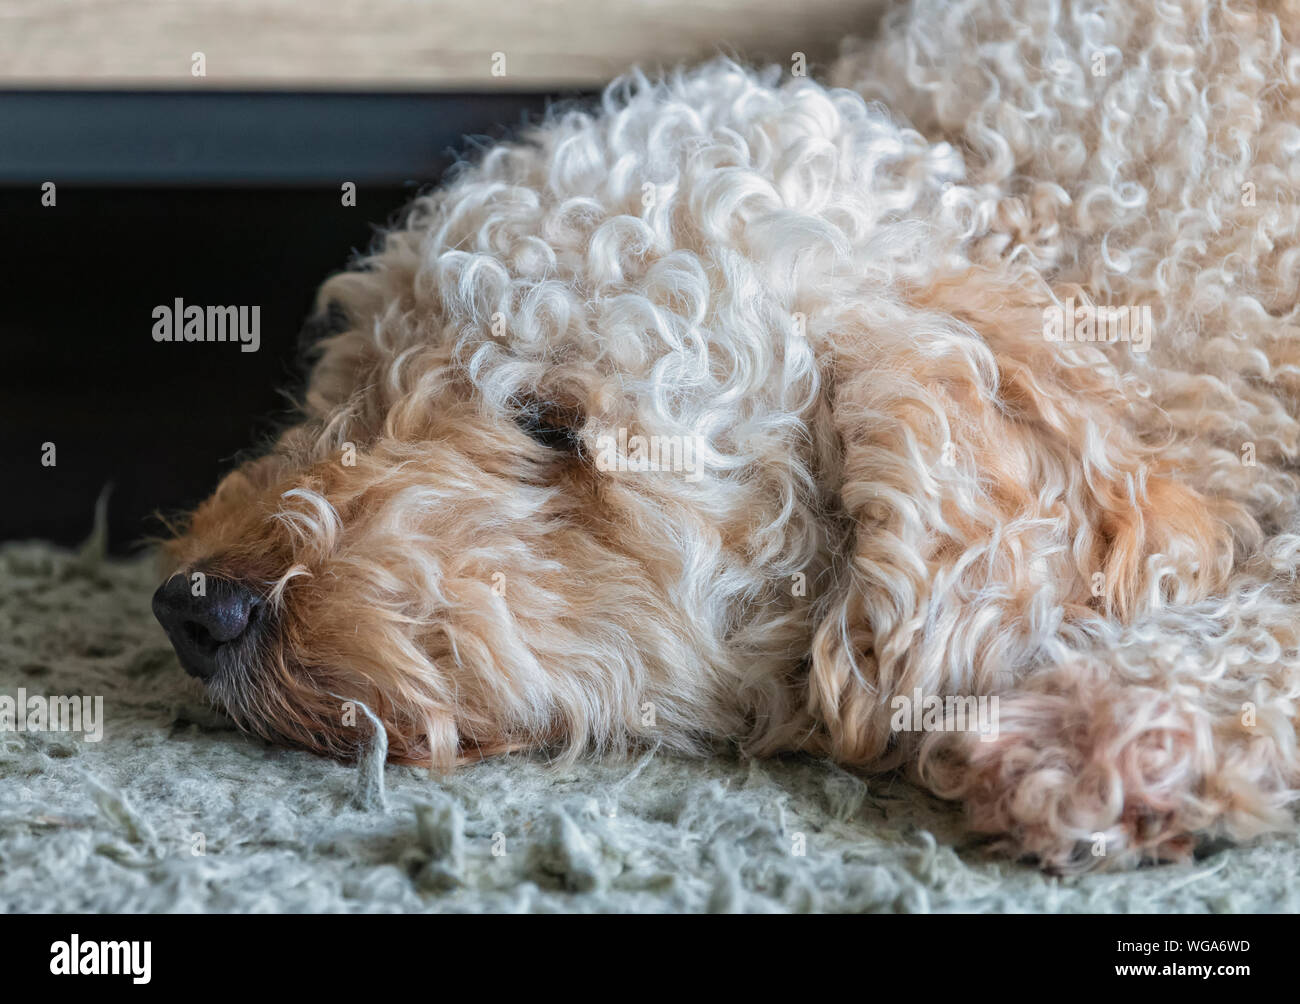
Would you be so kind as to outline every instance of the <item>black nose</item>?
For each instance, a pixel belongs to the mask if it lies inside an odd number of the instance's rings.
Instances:
[[[166,632],[184,669],[191,675],[206,680],[221,667],[223,653],[248,635],[262,600],[251,590],[232,580],[207,576],[177,574],[165,581],[154,594],[152,604],[154,614]]]

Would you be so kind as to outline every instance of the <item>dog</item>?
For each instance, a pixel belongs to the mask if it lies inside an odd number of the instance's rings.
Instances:
[[[1300,526],[1296,518],[1300,402],[1300,5],[915,1],[892,9],[867,40],[847,43],[824,81],[720,61],[654,78],[635,72],[610,86],[596,108],[559,108],[517,140],[494,146],[410,210],[364,259],[324,283],[316,307],[322,327],[299,416],[267,452],[230,473],[165,546],[169,573],[153,604],[184,666],[243,728],[278,742],[349,759],[366,738],[343,709],[363,703],[385,730],[390,761],[443,769],[516,750],[567,758],[645,746],[694,754],[730,743],[757,757],[797,751],[867,771],[900,770],[965,809],[970,827],[1000,849],[1060,872],[1188,858],[1205,839],[1243,839],[1294,825],[1300,680]],[[980,700],[979,728],[958,719]]]

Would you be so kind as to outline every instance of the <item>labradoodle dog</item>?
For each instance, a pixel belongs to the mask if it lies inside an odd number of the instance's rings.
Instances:
[[[723,61],[654,81],[636,73],[610,87],[596,111],[556,111],[519,141],[496,146],[411,210],[366,259],[323,284],[318,310],[328,317],[296,423],[264,455],[231,472],[167,547],[173,572],[154,602],[184,665],[243,727],[275,740],[346,758],[366,739],[342,709],[364,703],[384,726],[392,760],[444,768],[503,751],[543,749],[561,757],[644,744],[688,752],[731,741],[755,756],[800,750],[867,770],[903,769],[937,794],[963,803],[972,827],[1052,869],[1185,857],[1206,836],[1240,839],[1288,825],[1300,781],[1300,524],[1295,519],[1300,428],[1300,5],[1198,0],[1176,3],[918,0],[891,11],[870,41],[847,45],[826,86],[779,68],[757,73]]]

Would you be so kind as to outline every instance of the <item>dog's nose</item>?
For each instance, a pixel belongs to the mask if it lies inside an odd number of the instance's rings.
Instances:
[[[205,681],[219,669],[221,649],[238,641],[248,633],[261,599],[253,592],[236,581],[208,576],[198,581],[179,573],[165,581],[154,594],[152,604],[154,614],[166,632],[186,672]]]

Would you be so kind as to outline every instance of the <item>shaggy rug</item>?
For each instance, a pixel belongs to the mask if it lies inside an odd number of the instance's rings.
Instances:
[[[185,676],[148,608],[155,576],[151,561],[109,562],[96,538],[77,554],[30,542],[0,547],[0,696],[102,696],[102,737],[10,729],[0,734],[0,908],[9,911],[574,911],[901,912],[950,911],[1227,912],[1300,910],[1300,839],[1272,837],[1241,847],[1208,846],[1193,864],[1061,879],[989,855],[961,831],[954,810],[895,778],[862,779],[829,764],[807,760],[682,759],[659,755],[557,768],[535,758],[501,758],[441,779],[415,768],[383,766],[378,748],[356,766],[267,746],[232,729]]]

